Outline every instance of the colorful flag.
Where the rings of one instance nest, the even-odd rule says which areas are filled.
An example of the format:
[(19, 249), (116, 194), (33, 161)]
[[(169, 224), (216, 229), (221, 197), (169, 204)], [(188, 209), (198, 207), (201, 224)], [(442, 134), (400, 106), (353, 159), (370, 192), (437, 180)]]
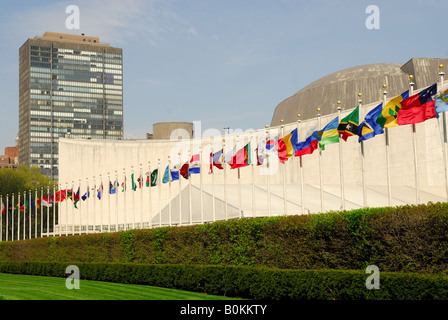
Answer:
[(134, 173), (132, 173), (131, 176), (131, 186), (132, 190), (136, 191), (137, 186), (134, 181)]
[(441, 113), (442, 112), (448, 111), (448, 89), (446, 89), (436, 98), (435, 103), (435, 110), (437, 114)]
[(409, 90), (406, 91), (390, 100), (384, 107), (376, 120), (377, 124), (384, 128), (388, 128), (398, 126), (397, 119), (398, 111), (402, 108), (401, 102), (409, 97)]
[(174, 168), (170, 170), (171, 174), (171, 179), (172, 181), (179, 180), (179, 170), (178, 165), (176, 165), (173, 167)]
[(5, 207), (3, 201), (4, 200), (0, 201), (0, 210), (3, 215), (5, 212)]
[(80, 198), (80, 188), (79, 186), (77, 192), (73, 195), (74, 207), (77, 208), (77, 202), (79, 202)]
[(266, 157), (265, 150), (263, 147), (260, 152), (259, 149), (260, 145), (255, 149), (256, 153), (257, 161), (257, 166), (263, 165), (265, 157)]
[(25, 203), (19, 207), (19, 210), (24, 211), (28, 208), (28, 200), (29, 199), (25, 198)]
[(435, 111), (435, 102), (431, 97), (436, 94), (437, 90), (437, 83), (408, 98), (403, 100), (401, 103), (401, 108), (398, 113), (397, 117), (397, 121), (398, 125), (414, 124), (423, 122), (428, 119), (435, 118), (437, 115)]
[(343, 140), (346, 141), (349, 136), (353, 136), (358, 134), (359, 120), (359, 104), (353, 111), (341, 120), (338, 126), (338, 132)]
[(119, 188), (119, 183), (117, 179), (116, 179), (113, 184), (110, 181), (110, 194), (116, 194), (117, 192), (118, 186)]
[(251, 157), (250, 152), (251, 154), (250, 142), (249, 141), (244, 147), (237, 151), (235, 155), (232, 157), (231, 162), (229, 162), (231, 169), (233, 169), (247, 166), (251, 164)]
[(271, 139), (267, 141), (266, 144), (266, 148), (267, 150), (271, 150), (275, 149), (276, 143), (275, 139)]
[(192, 174), (199, 174), (200, 172), (200, 156), (201, 155), (197, 154), (191, 157), (189, 169), (189, 173)]
[[(299, 143), (295, 146), (295, 151), (294, 156), (301, 156), (307, 154), (312, 154), (318, 147), (318, 141), (316, 137), (311, 134), (306, 140)], [(315, 130), (316, 134), (318, 133)]]
[(189, 163), (188, 161), (182, 165), (180, 170), (180, 174), (186, 179), (188, 179), (189, 175), (190, 175), (189, 172)]
[(66, 199), (71, 199), (71, 195), (72, 193), (70, 189), (66, 189), (68, 190), (62, 190), (55, 192), (54, 199), (56, 200), (53, 202), (61, 202), (65, 200)]
[(47, 207), (52, 207), (52, 202), (50, 197), (48, 198), (44, 196), (43, 196), (41, 200), (40, 201), (41, 205)]
[(169, 181), (169, 165), (167, 165), (167, 166), (164, 173), (162, 181), (164, 183), (168, 183)]
[(101, 184), (98, 189), (97, 192), (97, 196), (99, 200), (101, 200), (103, 193), (103, 184), (101, 181)]
[(151, 187), (159, 185), (158, 184), (158, 169), (156, 169), (152, 171), (151, 176)]
[(327, 144), (338, 143), (339, 141), (339, 134), (337, 129), (338, 127), (338, 117), (336, 117), (321, 130), (320, 131), (316, 131), (316, 135), (312, 134), (316, 137), (317, 135), (317, 139), (319, 142), (319, 146), (321, 150), (325, 150), (325, 145)]
[(210, 155), (210, 167), (209, 174), (213, 173), (213, 166), (217, 167), (219, 169), (223, 169), (223, 149), (220, 150), (214, 153), (211, 152)]
[(141, 187), (142, 189), (143, 183), (143, 178), (141, 174), (140, 174), (138, 178), (137, 177), (137, 181), (140, 189)]
[(376, 107), (368, 112), (363, 121), (360, 125), (358, 129), (359, 142), (372, 138), (376, 135), (382, 134), (384, 132), (383, 127), (376, 122), (376, 120), (383, 109), (383, 103), (381, 103)]
[[(291, 138), (293, 134), (293, 132), (291, 132), (284, 137), (278, 140), (277, 141), (277, 152), (279, 159), (280, 162), (283, 163), (287, 161), (294, 153), (293, 145), (291, 141)], [(297, 129), (294, 129), (295, 133), (296, 141), (297, 139)]]

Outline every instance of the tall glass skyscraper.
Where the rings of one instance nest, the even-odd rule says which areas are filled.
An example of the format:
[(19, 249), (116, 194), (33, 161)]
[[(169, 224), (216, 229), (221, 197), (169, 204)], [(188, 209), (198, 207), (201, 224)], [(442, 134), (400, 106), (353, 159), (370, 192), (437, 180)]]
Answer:
[(27, 40), (19, 50), (19, 158), (21, 163), (30, 166), (38, 166), (43, 174), (49, 175), (53, 179), (58, 179), (58, 137), (71, 137), (91, 139), (121, 139), (123, 135), (123, 94), (122, 49), (112, 47), (108, 44), (100, 43), (98, 37), (47, 32), (42, 36)]

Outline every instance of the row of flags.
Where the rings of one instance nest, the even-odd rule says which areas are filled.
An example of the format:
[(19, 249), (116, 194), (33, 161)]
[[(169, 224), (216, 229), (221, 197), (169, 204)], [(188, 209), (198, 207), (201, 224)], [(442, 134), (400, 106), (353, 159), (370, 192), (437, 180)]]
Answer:
[(269, 141), (266, 146), (267, 149), (277, 147), (278, 155), (280, 162), (286, 162), (292, 155), (299, 156), (312, 153), (318, 148), (325, 151), (325, 145), (334, 143), (338, 143), (341, 137), (345, 142), (351, 136), (358, 136), (358, 142), (370, 139), (384, 132), (384, 128), (388, 128), (410, 124), (416, 124), (432, 118), (436, 118), (440, 113), (448, 110), (448, 88), (443, 92), (437, 92), (437, 84), (434, 84), (414, 95), (410, 96), (408, 90), (390, 100), (385, 106), (381, 103), (367, 114), (361, 124), (359, 121), (359, 105), (349, 114), (339, 121), (339, 117), (337, 116), (320, 130), (315, 130), (307, 134), (307, 138), (304, 141), (298, 142), (297, 135), (297, 129), (295, 129), (286, 136), (275, 141)]
[[(339, 142), (340, 137), (345, 141), (352, 136), (358, 136), (358, 142), (372, 138), (383, 133), (384, 129), (402, 125), (419, 123), (435, 117), (440, 113), (448, 110), (448, 88), (443, 92), (437, 93), (437, 83), (410, 97), (408, 90), (390, 100), (383, 108), (383, 102), (368, 112), (363, 121), (359, 123), (359, 105), (349, 114), (339, 121), (338, 115), (320, 130), (310, 130), (305, 140), (298, 142), (298, 129), (296, 128), (282, 138), (266, 140), (265, 150), (276, 150), (280, 162), (283, 163), (293, 156), (297, 157), (312, 153), (317, 149), (325, 150), (325, 145)], [(22, 203), (16, 204), (13, 209), (25, 211), (30, 205), (33, 210), (35, 203), (39, 209), (40, 206), (51, 207), (53, 203), (62, 202), (69, 199), (73, 201), (75, 208), (80, 200), (84, 201), (91, 197), (91, 191), (100, 200), (104, 197), (106, 188), (111, 195), (117, 194), (121, 185), (121, 192), (126, 191), (127, 185), (126, 176), (120, 185), (117, 176), (114, 182), (109, 181), (104, 189), (102, 181), (99, 187), (87, 188), (86, 192), (81, 196), (80, 186), (76, 189), (66, 189), (57, 191), (47, 197), (36, 198), (34, 203), (33, 198), (29, 204), (27, 199)], [(223, 169), (225, 164), (229, 165), (231, 169), (246, 167), (252, 164), (251, 153), (251, 142), (248, 142), (245, 146), (237, 150), (235, 146), (225, 154), (223, 149), (210, 153), (210, 165), (208, 173), (212, 175), (214, 168)], [(190, 160), (172, 167), (168, 164), (161, 175), (163, 183), (179, 180), (181, 175), (185, 179), (189, 178), (191, 174), (199, 174), (201, 170), (201, 154), (194, 154)], [(133, 191), (145, 187), (154, 187), (159, 185), (159, 170), (155, 169), (146, 173), (146, 183), (141, 173), (135, 180), (134, 173), (131, 174), (131, 187)], [(257, 166), (263, 165), (266, 154), (258, 146), (255, 150)], [(5, 213), (5, 207), (0, 200), (0, 212)]]

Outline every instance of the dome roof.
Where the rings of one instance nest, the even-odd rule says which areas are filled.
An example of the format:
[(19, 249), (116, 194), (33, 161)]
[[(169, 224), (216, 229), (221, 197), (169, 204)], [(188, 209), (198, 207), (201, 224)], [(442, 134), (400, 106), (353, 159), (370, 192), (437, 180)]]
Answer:
[(316, 117), (317, 113), (316, 109), (320, 107), (322, 115), (337, 113), (337, 101), (341, 101), (342, 110), (355, 108), (358, 103), (358, 93), (362, 93), (362, 104), (369, 104), (383, 99), (383, 85), (387, 84), (387, 94), (388, 98), (398, 95), (409, 88), (409, 75), (414, 74), (415, 89), (429, 85), (437, 81), (439, 63), (447, 63), (448, 59), (437, 59), (413, 58), (405, 64), (397, 63), (388, 63), (370, 64), (352, 67), (332, 73), (313, 82), (277, 105), (271, 122), (271, 126), (279, 125), (282, 118), (285, 123), (296, 122), (297, 114), (301, 114), (301, 119), (304, 120)]

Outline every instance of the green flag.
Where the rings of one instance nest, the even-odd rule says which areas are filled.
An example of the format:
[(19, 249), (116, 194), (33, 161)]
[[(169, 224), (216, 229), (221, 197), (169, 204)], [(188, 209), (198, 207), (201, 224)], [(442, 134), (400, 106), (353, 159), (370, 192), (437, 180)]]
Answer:
[(152, 171), (151, 176), (151, 187), (156, 186), (158, 183), (158, 169), (154, 169), (156, 170)]
[(349, 136), (353, 136), (358, 134), (359, 120), (359, 104), (352, 112), (341, 120), (338, 126), (338, 133), (341, 134), (341, 137), (345, 142)]
[(132, 173), (131, 176), (132, 190), (136, 191), (137, 186), (134, 181), (134, 173)]

